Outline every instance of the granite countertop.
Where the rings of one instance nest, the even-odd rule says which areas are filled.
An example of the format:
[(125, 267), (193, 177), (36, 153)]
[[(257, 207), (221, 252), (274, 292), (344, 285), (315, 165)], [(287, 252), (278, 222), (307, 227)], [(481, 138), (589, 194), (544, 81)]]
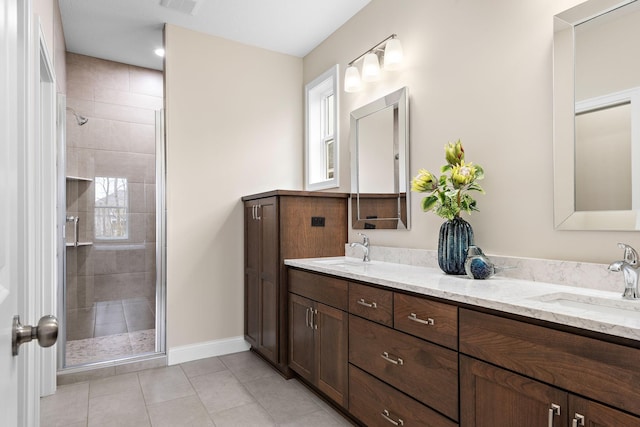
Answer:
[(290, 259), (284, 262), (288, 266), (331, 275), (452, 301), (542, 320), (625, 338), (640, 340), (640, 301), (623, 300), (620, 293), (495, 276), (486, 280), (473, 280), (463, 276), (446, 275), (439, 269), (378, 261), (374, 260), (364, 264), (361, 259), (344, 257)]

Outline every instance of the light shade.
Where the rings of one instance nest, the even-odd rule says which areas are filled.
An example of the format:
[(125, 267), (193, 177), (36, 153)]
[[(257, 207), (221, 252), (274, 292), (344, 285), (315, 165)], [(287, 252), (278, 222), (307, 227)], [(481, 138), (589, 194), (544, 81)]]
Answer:
[(350, 66), (345, 70), (344, 87), (345, 92), (355, 92), (359, 91), (362, 87), (362, 83), (358, 69), (356, 66)]
[(375, 53), (369, 52), (364, 57), (362, 69), (362, 81), (369, 82), (378, 80), (381, 72), (378, 57)]
[(393, 38), (388, 40), (386, 44), (384, 56), (384, 70), (391, 70), (398, 69), (403, 59), (403, 53), (402, 46), (399, 39)]

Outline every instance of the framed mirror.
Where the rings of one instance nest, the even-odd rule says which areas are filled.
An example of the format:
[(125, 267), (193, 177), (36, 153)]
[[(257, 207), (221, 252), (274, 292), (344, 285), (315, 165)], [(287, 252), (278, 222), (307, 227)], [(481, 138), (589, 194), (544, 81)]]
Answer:
[(571, 230), (640, 230), (640, 58), (637, 54), (637, 42), (640, 38), (640, 0), (589, 0), (554, 17), (554, 220), (556, 229)]
[(410, 195), (409, 158), (409, 141), (408, 134), (409, 124), (408, 89), (404, 87), (353, 111), (350, 120), (351, 127), (352, 225), (353, 229), (410, 229), (409, 199)]

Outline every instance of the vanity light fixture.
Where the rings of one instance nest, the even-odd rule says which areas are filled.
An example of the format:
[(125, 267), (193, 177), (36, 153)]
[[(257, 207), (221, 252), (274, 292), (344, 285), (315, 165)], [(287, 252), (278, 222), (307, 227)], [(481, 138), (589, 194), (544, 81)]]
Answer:
[[(401, 44), (395, 33), (388, 37), (351, 61), (345, 71), (344, 86), (345, 92), (356, 92), (362, 89), (362, 81), (367, 82), (377, 81), (381, 76), (380, 59), (382, 57), (385, 70), (393, 70), (398, 69), (403, 59), (403, 52)], [(355, 64), (359, 59), (363, 59), (362, 70), (362, 79), (358, 69)]]
[(165, 56), (165, 52), (164, 48), (158, 48), (154, 50), (154, 52), (155, 54), (160, 57), (164, 57)]

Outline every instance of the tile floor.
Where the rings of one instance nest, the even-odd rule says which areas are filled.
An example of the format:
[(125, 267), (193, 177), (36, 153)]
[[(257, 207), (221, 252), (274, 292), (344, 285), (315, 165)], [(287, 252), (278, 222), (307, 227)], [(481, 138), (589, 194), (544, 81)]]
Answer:
[(272, 368), (250, 351), (195, 361), (173, 366), (147, 370), (58, 387), (56, 394), (41, 399), (41, 427), (57, 426), (116, 426), (120, 427), (157, 426), (177, 427), (182, 426), (299, 426), (312, 427), (351, 426), (349, 422), (296, 380), (285, 380)]

